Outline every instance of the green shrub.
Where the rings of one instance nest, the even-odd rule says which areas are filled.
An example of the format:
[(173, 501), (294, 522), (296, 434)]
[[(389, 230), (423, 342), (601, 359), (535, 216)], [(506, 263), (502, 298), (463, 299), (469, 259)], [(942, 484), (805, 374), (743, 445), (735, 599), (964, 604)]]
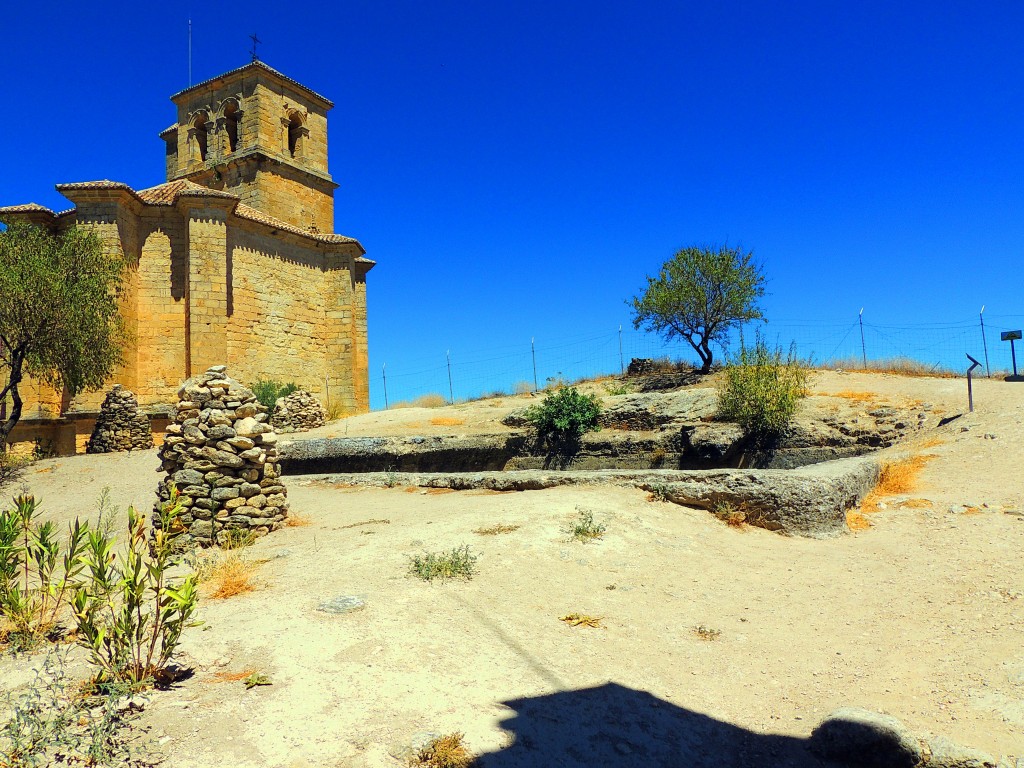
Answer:
[(293, 382), (287, 384), (283, 384), (277, 381), (260, 379), (253, 383), (251, 388), (260, 403), (269, 409), (273, 409), (278, 398), (284, 397), (298, 390), (299, 386)]
[(124, 684), (107, 685), (99, 689), (81, 689), (67, 671), (67, 648), (57, 646), (50, 649), (26, 690), (5, 695), (3, 709), (9, 718), (0, 729), (0, 766), (8, 768), (51, 765), (119, 766), (153, 764), (140, 752), (137, 735), (132, 734), (132, 722), (143, 708), (128, 698), (131, 692)]
[(737, 422), (753, 437), (760, 442), (769, 441), (783, 434), (795, 412), (799, 401), (807, 394), (808, 371), (792, 350), (784, 357), (780, 348), (770, 349), (759, 333), (752, 349), (741, 342), (740, 354), (725, 367), (719, 390), (718, 417), (723, 420)]
[(411, 573), (421, 579), (430, 581), (436, 578), (447, 579), (459, 577), (468, 580), (475, 574), (477, 557), (471, 553), (467, 544), (445, 553), (436, 553), (426, 552), (422, 555), (415, 555), (411, 557), (410, 569)]
[[(63, 547), (56, 534), (56, 526), (50, 521), (35, 523), (37, 503), (32, 495), (15, 496), (13, 509), (0, 511), (0, 639), (9, 641), (19, 648), (30, 648), (52, 631), (60, 618), (60, 613), (84, 566), (83, 558), (89, 526), (76, 520), (69, 528), (68, 541)], [(58, 572), (58, 562), (63, 566)]]
[(159, 507), (160, 525), (152, 533), (152, 541), (147, 536), (144, 518), (131, 506), (128, 511), (128, 537), (123, 553), (119, 553), (113, 537), (101, 531), (89, 531), (83, 559), (87, 570), (86, 582), (75, 589), (73, 602), (80, 644), (89, 651), (91, 663), (99, 668), (98, 679), (124, 682), (136, 686), (163, 676), (179, 642), (181, 633), (189, 625), (198, 599), (196, 575), (173, 580), (168, 573), (180, 561), (172, 532), (181, 525), (177, 520), (183, 510), (173, 487), (170, 499)]
[(551, 444), (577, 443), (584, 433), (599, 430), (598, 421), (601, 409), (596, 395), (584, 395), (572, 386), (547, 394), (541, 403), (528, 409), (525, 414), (526, 420), (535, 427), (541, 439)]
[(606, 530), (606, 525), (595, 522), (592, 512), (581, 508), (577, 508), (578, 518), (569, 528), (569, 532), (573, 538), (585, 543), (597, 539), (602, 538)]

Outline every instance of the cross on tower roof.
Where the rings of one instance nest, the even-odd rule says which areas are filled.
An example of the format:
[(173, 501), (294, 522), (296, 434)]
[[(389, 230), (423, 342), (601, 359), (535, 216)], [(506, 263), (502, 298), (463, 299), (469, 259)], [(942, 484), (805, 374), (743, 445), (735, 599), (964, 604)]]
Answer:
[(252, 50), (250, 51), (252, 58), (253, 62), (259, 61), (257, 50), (257, 45), (262, 42), (256, 35), (254, 32), (253, 34), (249, 36), (253, 43)]

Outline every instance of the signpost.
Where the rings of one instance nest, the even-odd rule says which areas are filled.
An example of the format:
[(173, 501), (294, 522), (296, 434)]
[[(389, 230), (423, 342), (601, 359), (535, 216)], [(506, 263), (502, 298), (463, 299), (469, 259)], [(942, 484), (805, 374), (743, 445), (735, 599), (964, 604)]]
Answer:
[(1006, 381), (1024, 381), (1024, 377), (1018, 375), (1015, 352), (1014, 341), (1022, 339), (1022, 331), (1020, 330), (1001, 332), (1001, 341), (1010, 341), (1011, 347), (1011, 352), (1013, 367), (1013, 376), (1007, 377)]
[(970, 355), (966, 355), (972, 364), (967, 371), (968, 394), (969, 402), (969, 411), (973, 413), (972, 374), (973, 370), (981, 364)]

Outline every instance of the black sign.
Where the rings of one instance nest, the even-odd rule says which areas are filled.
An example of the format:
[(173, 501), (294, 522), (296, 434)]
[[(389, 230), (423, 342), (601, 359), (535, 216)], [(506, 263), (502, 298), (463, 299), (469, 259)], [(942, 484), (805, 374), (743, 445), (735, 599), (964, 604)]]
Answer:
[(1020, 340), (1022, 339), (1022, 330), (1016, 330), (1014, 331), (1001, 332), (1001, 340), (1005, 341)]

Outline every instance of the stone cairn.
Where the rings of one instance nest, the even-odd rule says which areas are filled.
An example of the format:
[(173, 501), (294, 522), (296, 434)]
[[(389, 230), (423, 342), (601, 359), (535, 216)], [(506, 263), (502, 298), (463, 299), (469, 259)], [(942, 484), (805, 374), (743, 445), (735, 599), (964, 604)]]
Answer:
[(303, 431), (322, 426), (326, 423), (326, 411), (318, 399), (310, 393), (303, 390), (298, 390), (286, 396), (277, 399), (270, 421), (275, 431), (281, 433)]
[(141, 450), (152, 448), (154, 444), (150, 423), (148, 416), (139, 410), (137, 398), (132, 392), (117, 384), (107, 395), (103, 402), (90, 439), (86, 446), (86, 452), (92, 454)]
[(218, 365), (183, 383), (179, 389), (175, 423), (169, 424), (160, 457), (163, 465), (158, 469), (168, 475), (158, 486), (159, 500), (169, 499), (172, 484), (177, 488), (184, 511), (180, 519), (188, 536), (198, 544), (207, 545), (223, 541), (228, 530), (248, 531), (260, 537), (280, 527), (287, 517), (287, 493), (280, 475), (276, 433), (267, 421), (267, 408), (259, 403), (252, 391), (226, 375), (224, 366)]

